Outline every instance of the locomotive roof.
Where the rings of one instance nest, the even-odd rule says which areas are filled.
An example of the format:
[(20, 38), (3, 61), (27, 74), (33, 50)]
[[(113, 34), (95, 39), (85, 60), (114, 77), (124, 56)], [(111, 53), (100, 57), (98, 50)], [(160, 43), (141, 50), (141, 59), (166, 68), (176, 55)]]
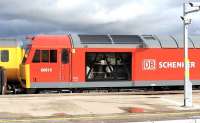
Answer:
[(70, 35), (73, 43), (73, 47), (76, 48), (84, 48), (82, 47), (89, 48), (117, 48), (122, 47), (120, 48), (133, 47), (142, 47), (144, 42), (143, 42), (142, 38), (138, 35), (78, 35), (72, 34), (74, 35)]
[(67, 48), (71, 48), (71, 43), (69, 37), (66, 35), (36, 35), (38, 36), (34, 36), (32, 39), (32, 46), (36, 48), (48, 48), (52, 47), (57, 48), (61, 48), (65, 47)]
[[(141, 37), (145, 43), (146, 47), (151, 48), (182, 48), (184, 47), (183, 38), (182, 36), (171, 36), (155, 35), (142, 35)], [(189, 48), (200, 48), (200, 36), (189, 36)]]
[[(182, 36), (172, 36), (152, 35), (80, 35), (72, 34), (74, 35), (70, 35), (70, 36), (72, 40), (72, 44), (74, 48), (84, 48), (82, 47), (89, 48), (107, 48), (105, 47), (112, 48), (119, 48), (117, 47), (126, 48), (135, 48), (139, 47), (150, 48), (183, 48), (183, 40)], [(189, 39), (189, 48), (200, 48), (200, 36), (190, 36)]]
[(10, 38), (0, 38), (0, 47), (12, 48), (13, 47), (21, 47), (23, 44), (23, 42), (21, 41), (16, 40), (18, 39)]

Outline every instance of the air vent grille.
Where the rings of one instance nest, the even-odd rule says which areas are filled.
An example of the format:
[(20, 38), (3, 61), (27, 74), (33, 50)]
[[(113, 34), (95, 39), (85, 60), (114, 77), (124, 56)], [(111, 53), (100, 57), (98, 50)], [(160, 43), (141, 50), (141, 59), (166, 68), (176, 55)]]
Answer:
[(137, 35), (110, 35), (110, 38), (109, 35), (79, 35), (79, 37), (82, 45), (83, 44), (142, 44), (143, 42), (143, 40)]

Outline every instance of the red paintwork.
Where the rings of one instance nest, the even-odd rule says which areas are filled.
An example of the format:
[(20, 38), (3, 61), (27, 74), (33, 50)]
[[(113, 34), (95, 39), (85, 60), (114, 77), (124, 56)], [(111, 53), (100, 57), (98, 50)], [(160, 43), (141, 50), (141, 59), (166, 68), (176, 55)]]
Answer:
[[(32, 41), (32, 45), (29, 53), (27, 59), (26, 64), (30, 64), (30, 81), (33, 82), (64, 82), (72, 80), (70, 79), (71, 63), (67, 64), (62, 64), (61, 61), (61, 51), (63, 48), (67, 48), (70, 52), (71, 47), (71, 43), (69, 37), (64, 35), (62, 36), (35, 36)], [(57, 50), (57, 63), (32, 63), (32, 60), (36, 49), (45, 50)], [(51, 72), (41, 72), (42, 69), (51, 69)], [(70, 58), (71, 60), (71, 57)]]
[[(73, 53), (72, 54), (72, 81), (75, 82), (84, 82), (85, 80), (85, 56), (86, 52), (134, 52), (135, 50), (136, 49), (126, 48), (76, 48), (75, 51), (77, 52)], [(132, 59), (133, 61), (133, 56)]]
[(45, 35), (37, 35), (39, 36), (35, 36), (32, 41), (32, 47), (35, 48), (71, 48), (71, 43), (70, 38), (66, 35), (47, 35), (49, 36)]
[[(132, 48), (134, 49), (128, 48), (97, 48), (78, 48), (80, 49), (76, 49), (76, 53), (72, 55), (72, 79), (73, 77), (77, 78), (71, 80), (75, 82), (78, 81), (85, 81), (85, 56), (86, 52), (131, 52), (133, 53), (132, 58), (132, 79), (133, 81), (164, 80), (183, 80), (184, 76), (184, 69), (182, 68), (169, 68), (165, 69), (145, 70), (143, 69), (143, 65), (144, 59), (155, 59), (156, 61), (156, 65), (157, 67), (159, 62), (183, 62), (183, 49), (162, 49), (158, 48), (144, 49), (138, 49)], [(200, 68), (200, 63), (199, 65), (200, 57), (200, 50), (198, 49), (190, 49), (190, 61), (195, 62), (195, 68), (191, 68), (190, 74), (190, 78), (193, 80), (200, 80)]]
[[(159, 64), (159, 62), (182, 62), (184, 61), (183, 54), (184, 54), (183, 49), (159, 49), (153, 48), (155, 49), (138, 49), (136, 53), (135, 54), (135, 60), (133, 72), (134, 78), (132, 79), (137, 80), (183, 80), (184, 78), (184, 69), (182, 68), (174, 68), (160, 69), (158, 68)], [(195, 80), (200, 80), (200, 63), (199, 65), (200, 59), (200, 49), (190, 49), (189, 52), (189, 57), (191, 62), (195, 62), (195, 68), (191, 68), (190, 71), (190, 79)], [(145, 59), (155, 59), (156, 61), (156, 69), (154, 70), (144, 70), (143, 67), (143, 60)]]
[[(172, 49), (150, 48), (121, 48), (78, 48), (72, 49), (70, 38), (66, 36), (35, 36), (32, 41), (32, 45), (27, 59), (26, 64), (30, 64), (30, 72), (31, 82), (85, 82), (85, 56), (86, 52), (132, 52), (132, 80), (135, 81), (168, 80), (183, 80), (184, 70), (183, 68), (172, 68), (162, 69), (158, 68), (160, 62), (178, 62), (183, 61), (183, 49)], [(31, 62), (36, 49), (58, 49), (57, 57), (58, 59), (57, 63), (50, 64), (48, 63), (33, 63)], [(200, 80), (200, 63), (199, 65), (200, 57), (200, 49), (190, 49), (190, 61), (195, 62), (195, 68), (191, 68), (191, 72), (190, 77), (193, 80)], [(65, 65), (61, 63), (61, 52), (62, 48), (67, 48), (70, 53), (70, 60), (69, 64), (65, 64)], [(144, 60), (152, 59), (155, 60), (155, 69), (151, 70), (144, 70)], [(53, 72), (42, 73), (40, 68), (45, 68), (51, 67)]]

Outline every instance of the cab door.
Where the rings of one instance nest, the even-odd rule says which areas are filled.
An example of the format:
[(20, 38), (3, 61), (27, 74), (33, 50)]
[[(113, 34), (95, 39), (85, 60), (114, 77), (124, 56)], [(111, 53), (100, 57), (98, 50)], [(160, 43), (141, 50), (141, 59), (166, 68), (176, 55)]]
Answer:
[(61, 81), (66, 82), (70, 82), (71, 78), (70, 75), (71, 77), (70, 73), (71, 67), (71, 62), (70, 64), (71, 59), (70, 61), (71, 58), (70, 51), (68, 48), (64, 48), (62, 49), (61, 50)]

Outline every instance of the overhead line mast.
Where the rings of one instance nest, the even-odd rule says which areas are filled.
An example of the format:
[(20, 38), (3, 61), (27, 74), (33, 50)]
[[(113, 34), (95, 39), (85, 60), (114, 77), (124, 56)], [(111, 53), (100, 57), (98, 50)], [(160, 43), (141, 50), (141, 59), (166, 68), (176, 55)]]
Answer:
[[(191, 25), (191, 20), (188, 16), (188, 14), (200, 11), (200, 3), (190, 2), (188, 3), (184, 3), (183, 6), (183, 16), (180, 18), (183, 20), (184, 30), (183, 39), (184, 37), (184, 106), (187, 107), (192, 107), (192, 82), (190, 80), (190, 73), (189, 62), (190, 62), (189, 60), (188, 43), (189, 45), (188, 40), (188, 28), (190, 23)], [(187, 10), (187, 5), (190, 5), (191, 8), (195, 8), (192, 10)]]

